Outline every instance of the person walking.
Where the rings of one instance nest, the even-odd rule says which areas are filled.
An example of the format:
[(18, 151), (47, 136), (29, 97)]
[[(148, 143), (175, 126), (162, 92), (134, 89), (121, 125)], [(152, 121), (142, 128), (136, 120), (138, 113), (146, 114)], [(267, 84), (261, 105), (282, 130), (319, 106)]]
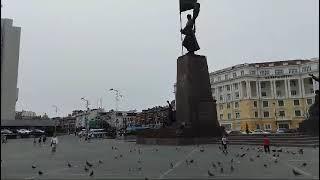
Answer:
[(270, 146), (269, 148), (270, 144), (270, 139), (266, 136), (268, 135), (264, 135), (263, 141), (265, 153), (270, 153)]
[(42, 139), (40, 135), (38, 142), (39, 144), (39, 146), (41, 146)]
[(36, 146), (36, 138), (34, 136), (33, 141), (33, 145)]
[(44, 144), (45, 144), (46, 140), (46, 135), (43, 135), (42, 139)]
[(58, 139), (55, 134), (54, 134), (52, 138), (51, 139), (51, 145), (50, 145), (52, 148), (52, 153), (56, 152), (56, 148), (58, 143)]
[(223, 151), (226, 155), (228, 153), (227, 148), (227, 139), (225, 135), (224, 134), (221, 140), (222, 144)]

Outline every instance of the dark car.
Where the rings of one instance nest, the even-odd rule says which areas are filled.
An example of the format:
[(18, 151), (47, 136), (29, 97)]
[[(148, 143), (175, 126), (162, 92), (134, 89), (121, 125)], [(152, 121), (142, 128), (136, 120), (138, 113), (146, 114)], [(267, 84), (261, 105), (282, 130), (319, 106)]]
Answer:
[(227, 134), (230, 135), (241, 135), (242, 134), (241, 131), (231, 131)]

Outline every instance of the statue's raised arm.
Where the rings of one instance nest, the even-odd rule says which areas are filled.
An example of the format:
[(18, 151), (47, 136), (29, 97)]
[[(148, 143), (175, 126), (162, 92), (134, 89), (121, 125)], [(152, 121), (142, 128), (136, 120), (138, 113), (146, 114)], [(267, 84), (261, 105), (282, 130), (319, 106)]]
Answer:
[(319, 82), (319, 77), (314, 76), (313, 74), (309, 74), (310, 77), (311, 75), (311, 78), (318, 82)]

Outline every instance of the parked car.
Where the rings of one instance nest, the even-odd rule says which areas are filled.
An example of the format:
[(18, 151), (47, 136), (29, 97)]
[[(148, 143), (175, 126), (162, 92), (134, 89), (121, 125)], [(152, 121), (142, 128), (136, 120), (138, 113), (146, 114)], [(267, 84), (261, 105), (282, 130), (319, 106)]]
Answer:
[(104, 129), (90, 129), (89, 133), (89, 137), (100, 138), (105, 137), (107, 133)]
[(290, 132), (289, 129), (283, 128), (278, 128), (276, 132), (278, 134), (285, 133), (289, 133)]
[(240, 131), (230, 131), (228, 132), (227, 130), (228, 135), (241, 135), (243, 133)]
[(35, 129), (31, 130), (30, 134), (36, 136), (40, 136), (45, 134), (45, 131), (38, 129)]
[(13, 132), (7, 129), (1, 129), (1, 135), (12, 135), (13, 133)]
[(251, 133), (254, 134), (270, 134), (270, 132), (265, 131), (258, 129), (256, 130), (255, 130)]
[[(247, 132), (245, 131), (240, 131), (242, 135), (243, 134), (247, 134)], [(248, 134), (252, 134), (252, 130), (251, 132), (250, 130)]]
[(32, 132), (30, 130), (24, 129), (18, 129), (17, 132), (18, 134), (23, 135), (28, 135)]

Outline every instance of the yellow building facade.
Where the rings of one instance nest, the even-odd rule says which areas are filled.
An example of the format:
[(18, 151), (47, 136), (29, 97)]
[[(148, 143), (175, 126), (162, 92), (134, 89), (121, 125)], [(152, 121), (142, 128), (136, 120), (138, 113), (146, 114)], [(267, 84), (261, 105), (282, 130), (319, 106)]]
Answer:
[(250, 130), (262, 129), (264, 130), (275, 131), (279, 128), (297, 129), (300, 123), (308, 117), (308, 109), (314, 101), (314, 91), (319, 89), (319, 84), (308, 75), (313, 74), (319, 77), (319, 58), (307, 60), (297, 60), (279, 61), (262, 63), (242, 64), (210, 73), (210, 77), (213, 97), (217, 100), (217, 115), (220, 124), (230, 130), (245, 130), (247, 125)]

